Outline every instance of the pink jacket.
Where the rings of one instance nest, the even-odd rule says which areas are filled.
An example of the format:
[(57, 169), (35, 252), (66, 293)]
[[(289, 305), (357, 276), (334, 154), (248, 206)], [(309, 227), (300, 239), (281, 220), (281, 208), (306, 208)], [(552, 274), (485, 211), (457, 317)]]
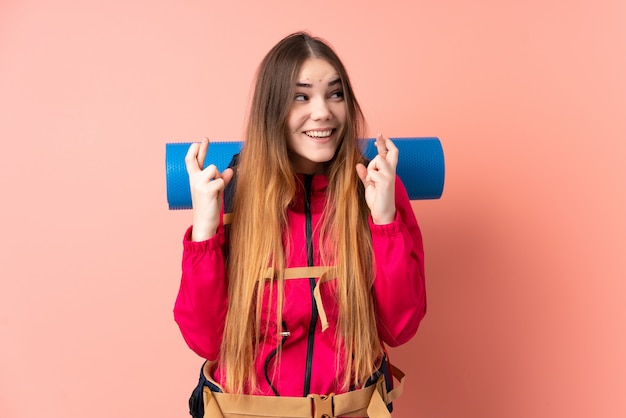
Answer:
[[(328, 329), (322, 331), (318, 308), (313, 297), (315, 279), (306, 278), (285, 280), (285, 305), (283, 309), (283, 334), (266, 340), (256, 361), (255, 366), (260, 395), (305, 396), (309, 393), (326, 394), (342, 392), (343, 362), (336, 362), (336, 328), (338, 307), (333, 297), (334, 279), (320, 283), (321, 302), (328, 321)], [(396, 203), (397, 213), (395, 221), (386, 225), (375, 225), (370, 221), (377, 275), (372, 286), (378, 318), (377, 325), (381, 340), (389, 346), (397, 346), (406, 342), (415, 334), (426, 310), (423, 252), (421, 233), (405, 189), (398, 177), (396, 183)], [(174, 310), (175, 319), (188, 346), (201, 357), (211, 360), (218, 359), (228, 302), (226, 268), (224, 256), (227, 244), (223, 224), (216, 235), (203, 243), (190, 241), (191, 228), (186, 232), (183, 243), (182, 278)], [(288, 253), (287, 267), (301, 267), (309, 265), (307, 248), (313, 251), (313, 265), (320, 266), (317, 238), (306, 225), (318, 225), (325, 202), (328, 181), (324, 175), (304, 176), (303, 186), (298, 191), (296, 201), (288, 211), (292, 248)], [(262, 325), (276, 328), (275, 317), (262, 318)], [(222, 374), (218, 365), (214, 377), (220, 384)], [(280, 348), (282, 364), (278, 365), (275, 357)], [(310, 196), (308, 208), (305, 202), (306, 193)]]

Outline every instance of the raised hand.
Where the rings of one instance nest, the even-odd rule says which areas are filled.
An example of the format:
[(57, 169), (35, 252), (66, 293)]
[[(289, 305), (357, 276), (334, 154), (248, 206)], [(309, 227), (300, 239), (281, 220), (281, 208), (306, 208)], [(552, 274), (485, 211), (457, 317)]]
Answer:
[(220, 214), (223, 202), (223, 191), (231, 179), (234, 173), (232, 169), (227, 169), (221, 174), (216, 166), (212, 164), (203, 169), (205, 160), (209, 146), (209, 139), (204, 137), (201, 143), (192, 143), (185, 157), (186, 168), (189, 178), (193, 210), (193, 218), (192, 241), (204, 241), (215, 235), (220, 221)]
[(357, 173), (365, 187), (365, 199), (371, 213), (372, 219), (375, 224), (384, 224), (391, 223), (395, 218), (396, 213), (395, 200), (395, 186), (396, 168), (398, 160), (398, 150), (391, 140), (379, 134), (376, 139), (375, 145), (379, 154), (371, 160), (367, 167), (360, 163), (356, 167)]

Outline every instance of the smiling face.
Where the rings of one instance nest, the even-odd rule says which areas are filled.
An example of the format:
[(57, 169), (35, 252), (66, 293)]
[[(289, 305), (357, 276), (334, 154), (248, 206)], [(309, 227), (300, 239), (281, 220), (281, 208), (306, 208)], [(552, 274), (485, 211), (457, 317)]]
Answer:
[(327, 162), (333, 158), (341, 140), (346, 122), (346, 104), (341, 79), (335, 68), (327, 60), (316, 58), (309, 58), (303, 63), (297, 78), (293, 100), (287, 121), (288, 134), (287, 139), (292, 162), (297, 172), (308, 174), (313, 174), (323, 172)]

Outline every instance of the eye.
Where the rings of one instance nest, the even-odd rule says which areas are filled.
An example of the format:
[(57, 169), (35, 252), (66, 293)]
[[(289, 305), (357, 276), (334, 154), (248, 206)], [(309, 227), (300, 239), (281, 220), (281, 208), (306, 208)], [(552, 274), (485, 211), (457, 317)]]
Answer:
[(343, 99), (344, 97), (344, 92), (341, 90), (339, 90), (332, 93), (331, 92), (330, 98), (333, 99)]
[(308, 96), (304, 94), (300, 93), (298, 93), (294, 96), (294, 100), (297, 101), (304, 101), (308, 100)]

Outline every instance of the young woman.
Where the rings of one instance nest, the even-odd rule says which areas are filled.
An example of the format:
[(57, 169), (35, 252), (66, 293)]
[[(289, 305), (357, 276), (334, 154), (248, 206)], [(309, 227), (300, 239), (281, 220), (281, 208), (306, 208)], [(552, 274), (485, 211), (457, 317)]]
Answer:
[(376, 407), (356, 400), (356, 393), (378, 399), (388, 395), (380, 386), (390, 388), (391, 378), (383, 344), (396, 347), (413, 337), (426, 310), (422, 238), (406, 192), (395, 172), (399, 152), (392, 142), (380, 135), (376, 139), (378, 155), (369, 162), (363, 158), (359, 138), (363, 138), (364, 119), (344, 67), (336, 54), (325, 42), (301, 32), (286, 37), (271, 49), (259, 66), (243, 150), (221, 174), (212, 164), (203, 170), (205, 158), (210, 155), (208, 139), (190, 146), (186, 159), (193, 204), (193, 224), (184, 236), (181, 286), (173, 313), (188, 346), (206, 361), (199, 384), (190, 401), (193, 415), (237, 413), (237, 409), (268, 408), (279, 416), (296, 416), (296, 403), (310, 409), (305, 416), (331, 416), (351, 413), (376, 414)]

